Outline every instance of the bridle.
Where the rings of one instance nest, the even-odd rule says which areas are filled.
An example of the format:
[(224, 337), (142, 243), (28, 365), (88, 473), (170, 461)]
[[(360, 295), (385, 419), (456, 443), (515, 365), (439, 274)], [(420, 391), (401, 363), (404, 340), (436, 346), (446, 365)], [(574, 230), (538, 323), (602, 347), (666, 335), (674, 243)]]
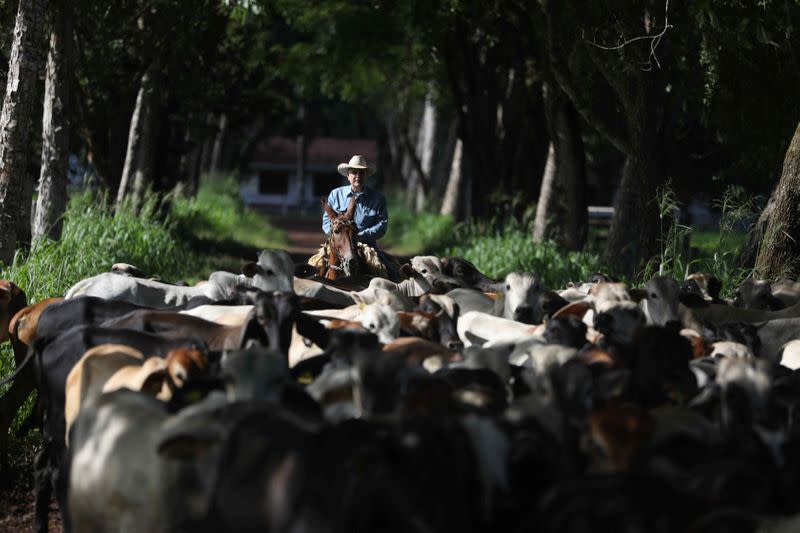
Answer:
[[(345, 259), (341, 255), (338, 247), (335, 241), (335, 229), (345, 226), (349, 229), (355, 226), (355, 222), (348, 218), (337, 217), (332, 222), (330, 235), (328, 239), (328, 243), (329, 250), (332, 250), (338, 264), (334, 264), (329, 261), (327, 267), (332, 270), (346, 274), (345, 266), (340, 266), (346, 263)], [(354, 253), (357, 253), (356, 243), (353, 240), (351, 235), (351, 245), (355, 248)]]

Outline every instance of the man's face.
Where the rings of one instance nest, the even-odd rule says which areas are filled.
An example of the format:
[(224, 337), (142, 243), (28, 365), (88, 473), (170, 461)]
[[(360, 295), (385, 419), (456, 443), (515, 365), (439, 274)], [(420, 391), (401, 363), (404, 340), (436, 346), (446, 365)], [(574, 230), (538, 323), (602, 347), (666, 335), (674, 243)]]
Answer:
[(352, 189), (356, 192), (360, 192), (363, 188), (364, 182), (366, 178), (366, 169), (362, 169), (350, 168), (348, 172), (348, 180), (351, 185)]

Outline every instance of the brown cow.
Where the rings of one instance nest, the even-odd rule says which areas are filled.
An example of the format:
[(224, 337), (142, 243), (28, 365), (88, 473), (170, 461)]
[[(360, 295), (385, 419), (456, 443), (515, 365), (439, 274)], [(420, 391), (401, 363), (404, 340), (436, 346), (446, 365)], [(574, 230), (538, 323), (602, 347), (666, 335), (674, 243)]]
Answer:
[[(14, 384), (0, 399), (0, 471), (8, 468), (8, 431), (12, 420), (18, 408), (33, 389), (34, 374), (30, 368), (21, 372)], [(27, 300), (24, 291), (10, 281), (0, 279), (0, 342), (11, 339), (16, 365), (21, 364), (27, 353), (27, 346), (21, 343), (14, 337), (9, 335), (9, 329), (15, 315), (27, 306)]]

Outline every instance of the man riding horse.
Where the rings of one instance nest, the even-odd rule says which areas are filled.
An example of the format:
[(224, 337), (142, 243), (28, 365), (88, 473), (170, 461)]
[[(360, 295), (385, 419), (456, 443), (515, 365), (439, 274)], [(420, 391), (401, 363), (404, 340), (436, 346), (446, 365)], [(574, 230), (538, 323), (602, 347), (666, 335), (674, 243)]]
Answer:
[[(365, 184), (366, 179), (374, 173), (375, 169), (370, 167), (363, 155), (354, 155), (348, 163), (340, 163), (337, 168), (338, 172), (348, 178), (349, 184), (332, 190), (327, 199), (327, 203), (335, 212), (342, 213), (346, 211), (350, 203), (351, 199), (355, 198), (355, 209), (353, 219), (357, 229), (357, 241), (374, 249), (387, 272), (390, 279), (398, 281), (400, 277), (396, 262), (387, 254), (378, 247), (377, 240), (384, 236), (387, 230), (389, 220), (385, 197), (382, 193), (370, 187)], [(330, 235), (331, 229), (331, 219), (327, 212), (323, 212), (322, 221), (322, 228), (325, 235)]]

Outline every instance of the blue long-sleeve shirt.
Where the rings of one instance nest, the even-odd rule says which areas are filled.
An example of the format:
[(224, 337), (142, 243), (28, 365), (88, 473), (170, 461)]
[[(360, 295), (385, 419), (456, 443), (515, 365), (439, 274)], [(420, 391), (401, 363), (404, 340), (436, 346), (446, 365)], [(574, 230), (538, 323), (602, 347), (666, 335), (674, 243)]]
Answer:
[[(354, 193), (350, 185), (346, 185), (335, 189), (329, 194), (327, 202), (336, 212), (345, 212), (353, 195), (357, 197), (354, 219), (358, 231), (359, 241), (363, 242), (372, 246), (376, 246), (376, 240), (384, 236), (387, 230), (389, 220), (385, 197), (377, 190), (364, 186), (361, 193)], [(329, 235), (331, 222), (327, 214), (323, 212), (322, 227), (324, 233)]]

